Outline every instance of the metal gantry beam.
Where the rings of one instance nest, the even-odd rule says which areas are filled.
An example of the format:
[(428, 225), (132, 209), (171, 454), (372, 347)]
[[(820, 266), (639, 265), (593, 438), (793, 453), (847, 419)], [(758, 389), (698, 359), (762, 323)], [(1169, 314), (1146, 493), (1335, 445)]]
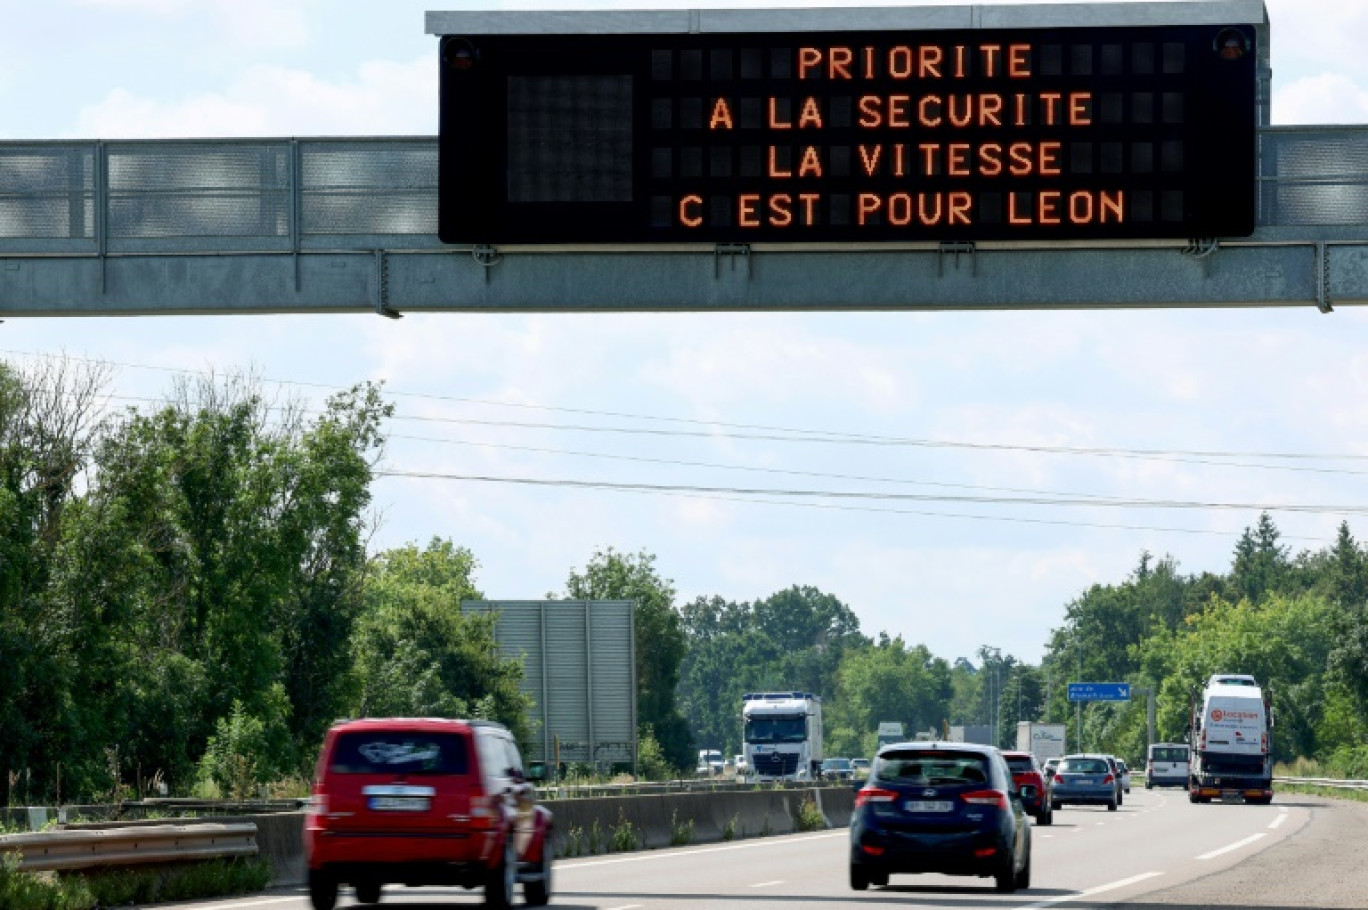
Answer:
[(0, 317), (258, 313), (538, 312), (775, 310), (998, 309), (1303, 306), (1322, 310), (1368, 302), (1368, 127), (1276, 127), (1260, 130), (1259, 224), (1253, 236), (1236, 240), (1029, 247), (1010, 243), (963, 245), (740, 246), (534, 247), (445, 246), (436, 238), (437, 142), (432, 137), (115, 142), (0, 143)]

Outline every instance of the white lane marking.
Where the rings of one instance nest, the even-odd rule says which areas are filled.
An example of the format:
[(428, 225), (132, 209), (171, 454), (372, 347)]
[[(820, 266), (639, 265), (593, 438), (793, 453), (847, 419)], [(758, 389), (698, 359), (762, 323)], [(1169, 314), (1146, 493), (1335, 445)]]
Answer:
[(293, 902), (297, 903), (306, 896), (302, 892), (298, 895), (289, 897), (262, 899), (248, 902), (241, 902), (229, 904), (214, 904), (214, 910), (240, 910), (240, 908), (251, 908), (260, 907), (272, 904)]
[(608, 908), (608, 910), (637, 910), (645, 906), (640, 904), (629, 904), (614, 908)]
[(1270, 829), (1276, 829), (1290, 817), (1286, 814), (1284, 809), (1284, 814), (1280, 814), (1266, 826)]
[(1019, 910), (1037, 910), (1052, 907), (1060, 903), (1087, 898), (1163, 875), (1163, 872), (1149, 872), (1073, 894), (1059, 896), (1036, 903), (1024, 906)]
[(1257, 833), (1235, 843), (1211, 852), (1196, 857), (1197, 860), (1204, 860), (1213, 858), (1239, 849), (1255, 842), (1266, 835), (1262, 833)]
[(774, 880), (776, 881), (771, 881), (753, 884), (748, 887), (753, 888), (763, 888), (783, 884), (783, 880)]
[(580, 863), (576, 862), (570, 863), (560, 862), (556, 863), (556, 874), (559, 875), (580, 869), (632, 862), (637, 862), (678, 857), (689, 857), (703, 854), (755, 848), (782, 846), (788, 844), (805, 842), (809, 840), (851, 836), (847, 830), (836, 831), (808, 836), (760, 839), (751, 843), (665, 852), (652, 852), (624, 857)]

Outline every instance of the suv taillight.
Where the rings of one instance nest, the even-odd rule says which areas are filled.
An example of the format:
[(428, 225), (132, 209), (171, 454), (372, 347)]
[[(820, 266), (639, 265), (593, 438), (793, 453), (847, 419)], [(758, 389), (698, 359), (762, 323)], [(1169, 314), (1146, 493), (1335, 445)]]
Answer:
[(1008, 809), (1008, 802), (1007, 795), (1001, 791), (993, 790), (983, 790), (966, 793), (960, 797), (965, 802), (972, 805), (992, 805), (1004, 810)]
[(878, 788), (866, 787), (856, 792), (855, 801), (855, 807), (858, 808), (867, 802), (880, 803), (890, 803), (896, 800), (897, 792)]

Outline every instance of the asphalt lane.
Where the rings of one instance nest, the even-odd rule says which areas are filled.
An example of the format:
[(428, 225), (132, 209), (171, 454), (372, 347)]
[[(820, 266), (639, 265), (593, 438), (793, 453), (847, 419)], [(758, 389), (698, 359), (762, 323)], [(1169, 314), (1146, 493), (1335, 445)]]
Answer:
[[(1053, 826), (1033, 826), (1032, 888), (1013, 894), (997, 894), (990, 879), (930, 875), (893, 877), (889, 886), (856, 893), (847, 887), (848, 831), (841, 830), (618, 855), (561, 860), (555, 867), (552, 906), (564, 910), (697, 910), (701, 908), (734, 907), (750, 910), (802, 910), (807, 907), (1020, 908), (1114, 905), (1149, 906), (1155, 896), (1233, 873), (1297, 835), (1317, 817), (1305, 802), (1259, 806), (1236, 804), (1191, 805), (1182, 791), (1135, 789), (1116, 813), (1090, 806), (1058, 809)], [(452, 889), (387, 887), (381, 904), (387, 909), (480, 906), (481, 893)], [(299, 890), (179, 906), (199, 910), (307, 910), (307, 898)], [(1248, 894), (1237, 890), (1213, 896), (1211, 906), (1248, 907)], [(338, 907), (354, 906), (351, 893), (345, 888)], [(1322, 823), (1329, 823), (1333, 809), (1320, 809)]]

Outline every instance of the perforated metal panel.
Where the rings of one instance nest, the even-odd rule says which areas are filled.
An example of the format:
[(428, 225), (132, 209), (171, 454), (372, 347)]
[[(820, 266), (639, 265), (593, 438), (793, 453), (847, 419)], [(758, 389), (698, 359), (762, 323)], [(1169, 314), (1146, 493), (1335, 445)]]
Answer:
[(1265, 188), (1261, 223), (1273, 226), (1326, 226), (1368, 224), (1368, 129), (1357, 127), (1334, 129), (1309, 127), (1305, 128), (1272, 128), (1261, 133), (1260, 149)]
[(533, 718), (537, 726), (532, 743), (525, 744), (529, 757), (540, 760), (593, 763), (600, 766), (617, 764), (636, 765), (636, 705), (633, 628), (634, 602), (627, 601), (463, 601), (463, 612), (497, 614), (495, 635), (501, 656), (523, 660), (524, 676), (520, 689), (534, 701)]

